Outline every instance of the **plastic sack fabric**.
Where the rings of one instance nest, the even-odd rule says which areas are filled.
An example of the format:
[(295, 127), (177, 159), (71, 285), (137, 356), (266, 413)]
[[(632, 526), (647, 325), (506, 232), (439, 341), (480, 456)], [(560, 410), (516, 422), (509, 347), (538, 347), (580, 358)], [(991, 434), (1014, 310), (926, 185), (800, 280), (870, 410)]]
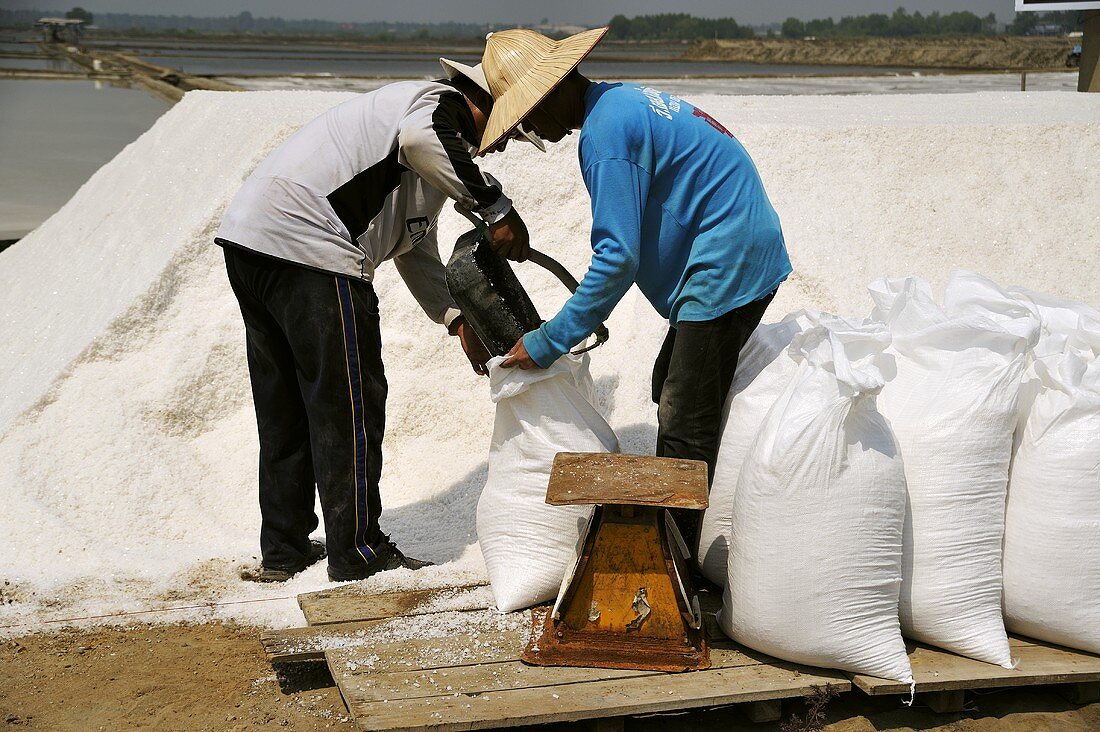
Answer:
[(587, 356), (566, 355), (547, 369), (501, 369), (499, 357), (489, 361), (491, 397), (497, 408), (491, 445), (487, 482), (478, 502), (476, 521), (478, 537), (498, 609), (507, 613), (555, 598), (593, 509), (589, 506), (551, 506), (544, 502), (554, 457), (559, 452), (618, 452), (618, 442), (614, 432), (592, 405), (594, 391)]
[(884, 351), (890, 339), (884, 326), (824, 317), (816, 326), (795, 337), (790, 350), (798, 364), (797, 371), (768, 413), (742, 465), (734, 501), (726, 587), (718, 623), (736, 641), (763, 652), (793, 662), (863, 673), (913, 684), (912, 674), (898, 620), (905, 500), (904, 471), (890, 427), (876, 408), (876, 396), (892, 366)]
[(1070, 351), (1036, 360), (1033, 369), (1035, 378), (1029, 385), (1009, 486), (1004, 545), (1004, 607), (1006, 626), (1015, 633), (1100, 654), (1100, 360), (1085, 357), (1080, 352)]
[(769, 410), (790, 382), (798, 368), (798, 364), (787, 352), (794, 337), (808, 327), (811, 314), (800, 311), (790, 314), (778, 323), (762, 325), (756, 329), (740, 353), (735, 377), (724, 407), (721, 438), (709, 499), (709, 506), (702, 518), (696, 560), (702, 574), (717, 585), (724, 587), (727, 577), (728, 545), (734, 497), (742, 463)]
[(953, 308), (949, 315), (936, 304), (927, 283), (917, 278), (878, 281), (869, 286), (876, 308), (873, 316), (889, 326), (893, 337), (890, 351), (897, 357), (897, 375), (882, 391), (878, 405), (895, 432), (904, 463), (908, 494), (905, 528), (905, 559), (899, 617), (906, 636), (965, 656), (1011, 668), (1013, 664), (1001, 611), (1001, 565), (1006, 493), (1021, 381), (1027, 353), (1039, 326), (1029, 311), (987, 280), (968, 273), (956, 273), (948, 283), (948, 299)]
[(1035, 350), (1037, 356), (1060, 354), (1068, 350), (1078, 351), (1087, 358), (1100, 358), (1100, 312), (1082, 303), (1017, 287), (1009, 287), (1009, 293), (1034, 312), (1041, 325), (1039, 343)]

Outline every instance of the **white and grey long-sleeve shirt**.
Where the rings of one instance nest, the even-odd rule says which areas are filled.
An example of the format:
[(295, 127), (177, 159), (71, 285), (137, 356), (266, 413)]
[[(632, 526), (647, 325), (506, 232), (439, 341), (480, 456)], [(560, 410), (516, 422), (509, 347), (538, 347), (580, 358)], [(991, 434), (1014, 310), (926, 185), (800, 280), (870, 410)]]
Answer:
[(474, 122), (464, 97), (446, 82), (416, 81), (390, 84), (337, 106), (300, 128), (255, 169), (231, 203), (215, 240), (312, 268), (371, 281), (379, 263), (393, 258), (403, 279), (426, 313), (437, 322), (448, 324), (458, 312), (448, 292), (436, 238), (437, 217), (449, 197), (494, 223), (512, 208), (497, 182), (478, 168), (471, 158), (478, 142)]

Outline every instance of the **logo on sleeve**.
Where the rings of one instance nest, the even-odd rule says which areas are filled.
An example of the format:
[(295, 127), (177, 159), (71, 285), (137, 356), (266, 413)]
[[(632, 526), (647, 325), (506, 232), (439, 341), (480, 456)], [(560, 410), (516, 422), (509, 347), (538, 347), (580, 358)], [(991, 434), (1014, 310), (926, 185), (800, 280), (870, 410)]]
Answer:
[(733, 136), (721, 123), (699, 108), (693, 108), (693, 115), (702, 118), (711, 126), (718, 131), (732, 138)]
[(406, 220), (405, 225), (411, 241), (414, 246), (424, 239), (431, 227), (431, 223), (427, 217), (415, 217)]

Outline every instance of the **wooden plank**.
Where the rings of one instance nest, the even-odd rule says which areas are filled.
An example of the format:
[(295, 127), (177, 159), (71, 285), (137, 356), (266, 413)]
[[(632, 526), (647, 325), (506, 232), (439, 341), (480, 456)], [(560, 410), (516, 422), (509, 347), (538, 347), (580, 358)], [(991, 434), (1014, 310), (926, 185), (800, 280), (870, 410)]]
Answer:
[[(628, 678), (665, 675), (655, 671), (569, 667), (529, 666), (519, 662), (519, 654), (506, 647), (500, 649), (493, 662), (479, 662), (465, 657), (461, 666), (446, 667), (446, 654), (434, 653), (429, 657), (429, 665), (421, 666), (425, 653), (410, 659), (410, 648), (404, 644), (387, 644), (356, 649), (336, 648), (325, 653), (333, 677), (341, 688), (354, 688), (356, 698), (363, 702), (406, 700), (434, 696), (449, 696), (455, 693), (470, 694)], [(712, 652), (712, 668), (730, 668), (762, 664), (759, 660), (740, 651), (720, 649)], [(387, 670), (381, 670), (381, 659), (388, 659)]]
[(708, 506), (707, 465), (701, 461), (610, 453), (557, 453), (550, 476), (546, 502), (553, 505), (619, 504), (675, 507), (701, 510)]
[(344, 671), (347, 654), (338, 649), (326, 653), (330, 670), (342, 692), (349, 691), (361, 702), (392, 702), (434, 697), (453, 696), (457, 693), (467, 696), (495, 692), (657, 675), (654, 671), (527, 666), (518, 660), (507, 662), (425, 670), (359, 674)]
[[(1079, 683), (1100, 681), (1100, 656), (1024, 639), (1010, 638), (1011, 655), (1018, 660), (1017, 668), (1010, 669), (966, 658), (941, 650), (922, 645), (910, 645), (909, 656), (918, 693), (925, 692), (1048, 684)], [(909, 688), (903, 683), (857, 674), (848, 674), (856, 687), (871, 695), (908, 694)]]
[(494, 601), (490, 587), (483, 584), (451, 588), (431, 589), (389, 593), (372, 593), (363, 590), (357, 582), (332, 589), (298, 595), (298, 601), (309, 625), (364, 621), (403, 616), (412, 616), (452, 611), (482, 610), (491, 606)]
[(369, 701), (361, 697), (355, 684), (346, 683), (339, 688), (360, 729), (385, 731), (430, 729), (442, 732), (576, 721), (804, 696), (817, 687), (830, 685), (842, 692), (849, 690), (851, 685), (840, 675), (786, 664), (780, 665), (753, 664), (745, 666), (679, 674), (652, 674), (627, 678), (469, 694), (456, 691), (449, 695), (385, 701)]
[(393, 643), (375, 643), (363, 646), (331, 649), (324, 653), (333, 673), (344, 676), (383, 676), (395, 673), (412, 685), (418, 675), (434, 676), (437, 670), (454, 673), (467, 666), (481, 667), (487, 664), (498, 664), (518, 661), (527, 636), (524, 631), (517, 629), (496, 633), (472, 633), (460, 637), (438, 638), (416, 638)]
[(260, 640), (271, 664), (318, 661), (324, 661), (324, 650), (354, 643), (368, 631), (392, 620), (378, 620), (266, 631), (261, 633)]
[[(518, 660), (529, 631), (528, 618), (470, 613), (469, 624), (453, 637), (420, 637), (394, 642), (393, 637), (408, 634), (404, 618), (394, 618), (354, 623), (326, 625), (264, 633), (261, 639), (273, 663), (325, 660), (325, 651), (341, 648), (348, 651), (350, 660), (364, 667), (373, 664), (378, 672), (457, 666), (467, 663), (480, 663)], [(384, 655), (375, 650), (384, 646), (387, 650)]]
[[(322, 662), (325, 652), (334, 648), (371, 648), (381, 643), (392, 643), (394, 637), (407, 633), (399, 617), (355, 623), (336, 623), (329, 625), (313, 625), (278, 631), (266, 631), (259, 636), (271, 664), (284, 664), (306, 662)], [(494, 660), (519, 659), (519, 650), (514, 648), (506, 658), (489, 654), (489, 644), (507, 642), (519, 648), (527, 641), (526, 621), (514, 623), (515, 627), (508, 627), (502, 617), (488, 618), (470, 612), (470, 622), (461, 637), (428, 637), (405, 641), (408, 652), (399, 658), (400, 668), (435, 668), (429, 663), (428, 655), (440, 656), (450, 654), (451, 661), (443, 664), (459, 666), (464, 658), (472, 658), (471, 663), (485, 663)]]

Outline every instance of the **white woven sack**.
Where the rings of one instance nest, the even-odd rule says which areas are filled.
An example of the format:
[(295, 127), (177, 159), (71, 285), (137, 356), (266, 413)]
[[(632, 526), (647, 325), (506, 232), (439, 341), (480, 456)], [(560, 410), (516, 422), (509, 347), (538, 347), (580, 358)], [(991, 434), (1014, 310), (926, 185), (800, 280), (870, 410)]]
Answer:
[(904, 472), (889, 426), (875, 408), (875, 395), (883, 385), (890, 358), (882, 354), (890, 339), (885, 327), (829, 318), (795, 338), (790, 350), (800, 362), (797, 372), (769, 412), (743, 463), (734, 502), (726, 589), (718, 623), (735, 640), (770, 655), (803, 664), (836, 668), (914, 683), (898, 619), (905, 499)]
[(736, 374), (724, 407), (721, 441), (709, 498), (709, 506), (701, 520), (699, 542), (696, 553), (697, 563), (703, 575), (716, 584), (724, 587), (727, 578), (728, 544), (734, 497), (742, 463), (768, 412), (795, 374), (799, 365), (787, 352), (793, 338), (808, 326), (810, 315), (805, 310), (790, 314), (778, 323), (761, 325), (754, 332), (739, 355)]
[(1037, 356), (1060, 354), (1070, 349), (1082, 352), (1085, 357), (1100, 357), (1100, 312), (1080, 302), (1032, 291), (1018, 287), (1009, 287), (1009, 293), (1032, 310), (1040, 320), (1041, 328), (1039, 344), (1035, 350)]
[(477, 533), (498, 609), (507, 613), (553, 599), (573, 558), (575, 547), (592, 514), (592, 506), (549, 506), (545, 501), (553, 459), (558, 452), (618, 452), (618, 442), (614, 432), (592, 405), (594, 393), (587, 355), (579, 357), (566, 355), (547, 369), (500, 368), (501, 357), (489, 362), (491, 396), (497, 407), (489, 460), (488, 479), (477, 506)]
[(1006, 624), (1012, 632), (1100, 654), (1100, 360), (1072, 351), (1039, 359), (1034, 365), (1033, 397), (1023, 419), (1009, 485), (1004, 546), (1004, 607)]
[[(1005, 296), (1000, 312), (995, 297), (983, 304), (987, 280), (977, 283), (973, 275), (959, 275), (948, 285), (960, 313), (948, 315), (934, 301), (928, 284), (916, 278), (877, 281), (870, 288), (876, 308), (874, 316), (889, 325), (893, 337), (891, 351), (897, 357), (897, 376), (881, 392), (879, 408), (890, 421), (900, 446), (908, 488), (905, 534), (906, 559), (899, 607), (903, 631), (907, 636), (963, 655), (1003, 666), (1013, 666), (1001, 613), (1001, 545), (1004, 531), (1004, 506), (1021, 379), (1030, 340), (1038, 326), (1027, 310)], [(984, 294), (964, 306), (966, 288), (980, 284)]]

